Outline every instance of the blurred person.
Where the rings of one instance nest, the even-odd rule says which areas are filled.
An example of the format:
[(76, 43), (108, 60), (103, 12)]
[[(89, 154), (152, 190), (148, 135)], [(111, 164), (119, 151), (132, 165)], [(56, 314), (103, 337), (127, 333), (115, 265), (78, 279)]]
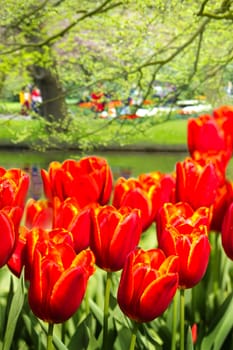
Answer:
[(31, 103), (31, 95), (30, 91), (28, 87), (24, 86), (21, 90), (19, 94), (19, 98), (21, 107), (21, 114), (27, 116), (29, 112)]
[(38, 87), (36, 86), (34, 86), (31, 93), (31, 107), (34, 112), (38, 114), (40, 113), (40, 108), (42, 101), (41, 93)]

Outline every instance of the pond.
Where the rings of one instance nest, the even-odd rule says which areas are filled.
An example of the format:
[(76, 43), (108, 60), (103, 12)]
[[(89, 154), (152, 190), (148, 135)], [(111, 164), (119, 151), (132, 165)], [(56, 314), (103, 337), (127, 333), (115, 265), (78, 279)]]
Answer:
[[(144, 173), (152, 171), (170, 172), (174, 170), (175, 163), (180, 160), (183, 160), (186, 155), (185, 153), (169, 153), (149, 152), (145, 153), (141, 152), (97, 152), (92, 154), (104, 157), (110, 165), (114, 175), (114, 178), (121, 176), (127, 177), (132, 176), (137, 176), (141, 173)], [(71, 158), (77, 159), (83, 156), (79, 153), (74, 151), (65, 152), (59, 151), (39, 152), (18, 150), (2, 151), (0, 153), (0, 166), (7, 168), (7, 169), (17, 167), (25, 170), (31, 174), (31, 191), (30, 196), (37, 198), (41, 196), (42, 190), (40, 174), (40, 169), (43, 168), (47, 169), (50, 162), (54, 160), (62, 162), (66, 159)]]
[[(189, 154), (181, 152), (103, 152), (97, 152), (92, 154), (104, 157), (108, 162), (111, 167), (115, 179), (121, 176), (128, 177), (135, 176), (135, 177), (142, 173), (145, 173), (153, 171), (160, 171), (163, 173), (168, 173), (175, 170), (175, 165), (177, 161), (181, 161)], [(65, 152), (59, 151), (40, 152), (16, 150), (9, 151), (0, 151), (0, 166), (7, 168), (7, 169), (15, 167), (23, 169), (31, 174), (31, 186), (29, 196), (38, 199), (42, 194), (42, 184), (40, 174), (40, 169), (43, 168), (47, 169), (50, 162), (55, 160), (61, 162), (69, 158), (78, 159), (84, 155), (74, 151)], [(228, 178), (233, 180), (233, 161), (231, 161), (228, 167)]]

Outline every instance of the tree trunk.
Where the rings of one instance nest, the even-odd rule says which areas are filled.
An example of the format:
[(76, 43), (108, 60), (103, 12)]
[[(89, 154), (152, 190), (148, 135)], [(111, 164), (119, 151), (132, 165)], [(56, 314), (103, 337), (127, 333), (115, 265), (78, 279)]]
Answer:
[[(41, 114), (50, 122), (58, 122), (62, 123), (62, 122), (67, 116), (67, 107), (65, 99), (65, 94), (63, 90), (62, 86), (56, 73), (51, 70), (36, 66), (34, 66), (29, 68), (35, 82), (38, 86), (41, 92), (43, 102), (41, 108)], [(62, 125), (59, 126), (62, 128)]]

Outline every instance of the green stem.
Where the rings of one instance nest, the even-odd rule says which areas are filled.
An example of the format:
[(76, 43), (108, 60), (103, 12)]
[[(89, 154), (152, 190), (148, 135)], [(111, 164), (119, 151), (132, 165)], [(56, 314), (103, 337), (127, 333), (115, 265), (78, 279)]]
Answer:
[(63, 343), (65, 343), (66, 333), (66, 322), (63, 322), (61, 326), (61, 339)]
[(89, 315), (90, 311), (89, 300), (89, 292), (88, 287), (85, 294), (85, 305), (86, 315)]
[(171, 350), (175, 350), (176, 348), (176, 337), (177, 321), (177, 294), (176, 294), (173, 300), (173, 313), (172, 330), (172, 335)]
[(134, 350), (135, 348), (137, 333), (138, 327), (138, 323), (136, 322), (135, 321), (132, 332), (130, 345), (129, 350)]
[(107, 276), (105, 290), (104, 308), (104, 312), (103, 329), (103, 350), (108, 350), (108, 325), (109, 307), (110, 294), (111, 286), (111, 272), (107, 272)]
[(53, 350), (53, 333), (54, 325), (53, 323), (49, 323), (48, 326), (47, 342), (47, 350)]
[(214, 266), (213, 272), (214, 276), (214, 280), (213, 287), (215, 297), (217, 297), (217, 294), (219, 286), (219, 272), (220, 260), (219, 247), (218, 242), (219, 236), (217, 233), (213, 233), (214, 235), (214, 249), (213, 247), (214, 254), (213, 258)]
[(185, 318), (185, 291), (184, 289), (180, 289), (180, 350), (184, 350), (184, 342), (185, 336), (184, 338)]

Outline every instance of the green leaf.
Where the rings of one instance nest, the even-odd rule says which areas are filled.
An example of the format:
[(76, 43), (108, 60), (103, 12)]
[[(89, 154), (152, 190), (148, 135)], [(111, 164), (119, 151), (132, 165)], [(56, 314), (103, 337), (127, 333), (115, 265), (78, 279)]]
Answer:
[(90, 308), (92, 312), (101, 325), (103, 325), (103, 310), (91, 299), (89, 299), (89, 302)]
[(117, 350), (128, 349), (130, 344), (131, 338), (131, 332), (129, 328), (124, 327), (118, 332), (116, 340), (114, 344), (114, 350)]
[(229, 333), (233, 327), (233, 319), (232, 315), (233, 305), (233, 296), (231, 293), (221, 306), (219, 310), (213, 323), (214, 326), (211, 329), (210, 333), (205, 337), (204, 338), (201, 344), (201, 350), (220, 350), (222, 345), (224, 342)]
[(193, 344), (192, 336), (191, 327), (188, 327), (187, 333), (186, 336), (186, 349), (188, 350), (192, 350), (194, 349)]
[[(157, 345), (161, 346), (163, 345), (163, 341), (154, 328), (150, 327), (149, 326), (149, 325), (145, 323), (146, 324), (142, 324), (142, 327), (144, 332), (146, 336), (155, 346)], [(168, 328), (167, 331), (166, 329), (167, 337), (170, 341), (170, 334)], [(165, 335), (165, 327), (163, 327), (164, 333)]]
[[(55, 349), (60, 350), (68, 350), (68, 349), (64, 343), (60, 340), (56, 334), (53, 334), (53, 343), (55, 347)], [(46, 334), (47, 335), (48, 329), (49, 328), (45, 326), (47, 325), (42, 322), (43, 321), (39, 321), (41, 327)]]
[(23, 314), (23, 316), (22, 317), (27, 331), (31, 340), (32, 340), (33, 344), (34, 347), (39, 350), (46, 347), (46, 337), (43, 337), (42, 335), (42, 331), (38, 332), (38, 328), (39, 322), (37, 318), (27, 314)]
[(7, 323), (6, 330), (3, 342), (3, 350), (10, 350), (14, 333), (18, 318), (22, 309), (24, 302), (24, 274), (22, 273), (21, 277), (18, 282), (18, 286), (16, 291), (12, 299)]
[(89, 343), (90, 337), (90, 333), (91, 319), (90, 321), (91, 315), (88, 315), (78, 326), (76, 330), (76, 331), (72, 337), (68, 346), (68, 349), (71, 350), (76, 350), (78, 345), (79, 350), (83, 350), (86, 349)]

